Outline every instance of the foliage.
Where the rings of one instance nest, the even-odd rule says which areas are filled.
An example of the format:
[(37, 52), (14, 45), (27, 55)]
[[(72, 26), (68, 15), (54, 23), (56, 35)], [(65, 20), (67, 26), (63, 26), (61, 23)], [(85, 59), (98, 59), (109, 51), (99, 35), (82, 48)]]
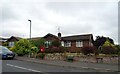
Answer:
[(106, 40), (107, 38), (109, 40), (111, 44), (115, 44), (114, 43), (113, 39), (109, 38), (110, 37), (106, 37), (100, 36), (102, 37), (98, 36), (97, 35), (96, 39), (93, 44), (95, 44), (93, 45), (97, 47), (98, 50), (99, 46), (102, 46)]
[(55, 40), (56, 41), (52, 41), (51, 45), (57, 47), (61, 46), (61, 43), (60, 42)]
[(38, 53), (37, 56), (39, 58), (44, 59), (45, 55), (45, 53)]
[(107, 38), (103, 45), (104, 46), (110, 46), (114, 47), (115, 46), (111, 43), (110, 42)]
[(56, 40), (54, 41), (52, 41), (50, 46), (47, 48), (45, 50), (46, 53), (62, 53), (68, 50), (64, 47), (60, 45), (62, 44), (58, 41)]
[(4, 42), (3, 45), (4, 46), (8, 46), (8, 42)]
[(84, 55), (87, 55), (91, 53), (94, 53), (95, 47), (91, 46), (84, 46), (81, 50)]
[(35, 40), (37, 41), (31, 40), (31, 43), (37, 47), (38, 49), (42, 46), (44, 46), (45, 40), (44, 38), (39, 38), (41, 39)]
[(49, 53), (62, 53), (68, 50), (64, 47), (62, 46), (57, 47), (53, 46), (49, 46), (49, 48), (44, 50), (46, 51), (44, 52)]
[(69, 63), (70, 62), (74, 61), (74, 55), (70, 54), (68, 54), (66, 55), (66, 59)]
[(119, 52), (120, 52), (120, 45), (115, 45)]
[(118, 50), (111, 46), (102, 46), (102, 53), (105, 54), (118, 54)]
[(17, 42), (16, 42), (14, 47), (13, 47), (9, 49), (17, 53), (19, 57), (20, 56), (30, 53), (31, 53), (31, 48), (33, 45), (26, 39), (21, 39)]
[(35, 46), (34, 45), (31, 49), (31, 51), (34, 53), (36, 53), (40, 50)]
[(104, 43), (102, 47), (102, 48), (101, 52), (105, 54), (118, 54), (118, 50), (115, 45), (114, 46), (111, 42), (110, 44), (110, 41), (107, 39)]
[(36, 55), (39, 51), (39, 49), (35, 46), (34, 45), (31, 49), (31, 51), (32, 55), (30, 55), (36, 57)]

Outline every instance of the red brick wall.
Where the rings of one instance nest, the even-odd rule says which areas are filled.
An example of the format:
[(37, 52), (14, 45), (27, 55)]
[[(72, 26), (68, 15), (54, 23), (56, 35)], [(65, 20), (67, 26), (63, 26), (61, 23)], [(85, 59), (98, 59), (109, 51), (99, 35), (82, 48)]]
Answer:
[[(79, 53), (82, 47), (76, 47), (76, 41), (72, 41), (71, 43), (71, 47), (65, 47), (69, 50), (68, 51), (72, 52), (76, 52), (79, 51)], [(89, 46), (89, 41), (85, 40), (87, 41), (83, 41), (83, 46)]]
[(89, 46), (89, 42), (90, 41), (87, 40), (83, 41), (83, 46)]

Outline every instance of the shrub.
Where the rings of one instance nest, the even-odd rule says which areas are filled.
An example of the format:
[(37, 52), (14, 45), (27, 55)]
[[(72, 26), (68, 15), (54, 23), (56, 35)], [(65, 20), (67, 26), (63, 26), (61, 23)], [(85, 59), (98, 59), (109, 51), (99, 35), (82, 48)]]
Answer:
[(83, 50), (81, 50), (84, 55), (87, 55), (91, 53), (94, 53), (95, 47), (91, 46), (86, 46), (81, 49)]
[(72, 55), (67, 55), (66, 59), (68, 59), (66, 60), (70, 62), (74, 61), (74, 56)]
[(5, 42), (1, 45), (5, 46), (8, 46), (8, 42)]
[(44, 50), (46, 51), (44, 52), (49, 53), (63, 53), (68, 50), (66, 48), (61, 46), (57, 47), (53, 46), (49, 46), (49, 48)]
[(38, 48), (41, 48), (39, 47), (44, 46), (45, 40), (44, 38), (41, 38), (35, 41), (33, 40), (29, 41)]
[(31, 52), (35, 54), (37, 54), (39, 50), (36, 46), (32, 46), (34, 47), (31, 47)]
[(118, 54), (119, 50), (117, 48), (114, 44), (110, 43), (111, 42), (107, 39), (104, 43), (101, 50), (103, 54)]
[(118, 54), (118, 49), (113, 48), (115, 47), (109, 46), (102, 46), (102, 53), (105, 54)]
[(39, 58), (44, 59), (45, 55), (45, 53), (38, 53), (37, 56)]
[(51, 44), (52, 46), (57, 47), (61, 46), (61, 43), (58, 41), (53, 41)]
[(116, 45), (116, 49), (118, 50), (118, 53), (120, 53), (120, 45)]
[(19, 57), (19, 55), (24, 55), (30, 53), (31, 53), (31, 48), (33, 45), (26, 39), (21, 39), (17, 42), (16, 42), (14, 47), (13, 47), (9, 49), (17, 53)]

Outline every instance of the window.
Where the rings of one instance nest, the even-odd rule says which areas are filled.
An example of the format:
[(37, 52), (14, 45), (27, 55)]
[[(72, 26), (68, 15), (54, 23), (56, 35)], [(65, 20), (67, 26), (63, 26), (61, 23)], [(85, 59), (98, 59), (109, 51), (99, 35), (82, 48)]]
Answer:
[(76, 47), (83, 47), (83, 42), (81, 41), (76, 41)]
[(67, 42), (65, 42), (65, 47), (71, 47), (71, 42), (69, 41)]
[(9, 42), (9, 46), (12, 47), (14, 46), (14, 42)]
[(50, 41), (46, 41), (45, 43), (45, 47), (48, 48), (50, 46), (51, 42)]
[(62, 41), (61, 44), (61, 46), (64, 46), (64, 41)]

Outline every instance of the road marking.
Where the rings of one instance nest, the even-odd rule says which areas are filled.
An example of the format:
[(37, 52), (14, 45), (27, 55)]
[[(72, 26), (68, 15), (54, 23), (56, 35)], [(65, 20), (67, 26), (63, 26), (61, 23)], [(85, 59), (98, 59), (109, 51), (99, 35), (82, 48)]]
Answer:
[(18, 66), (17, 66), (10, 64), (5, 64), (8, 66), (15, 67), (21, 69), (27, 70), (35, 72), (41, 72), (41, 71), (30, 69)]

